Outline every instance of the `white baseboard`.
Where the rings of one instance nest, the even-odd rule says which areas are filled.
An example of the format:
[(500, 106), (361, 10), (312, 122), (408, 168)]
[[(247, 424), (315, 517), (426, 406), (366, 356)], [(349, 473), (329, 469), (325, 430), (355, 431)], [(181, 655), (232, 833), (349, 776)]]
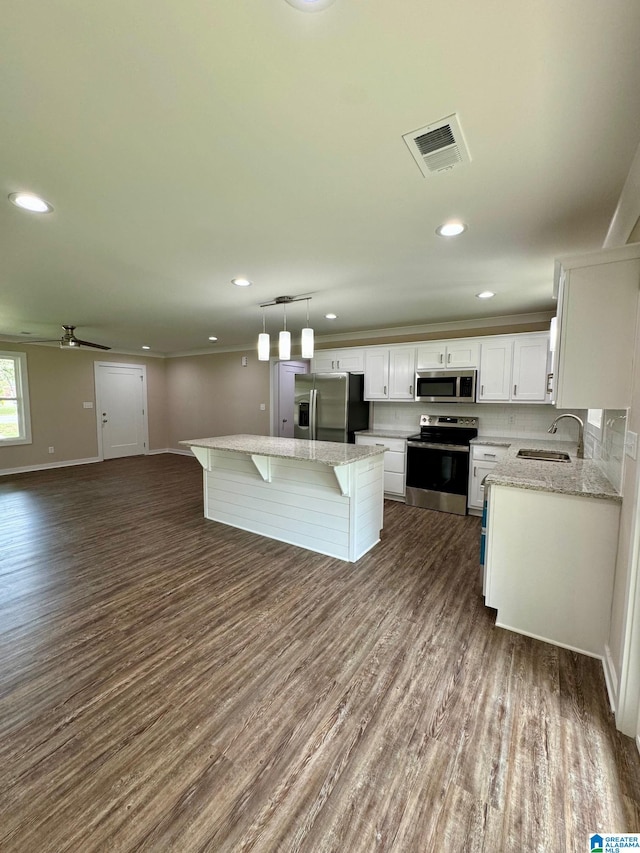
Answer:
[(618, 679), (617, 674), (609, 646), (605, 643), (605, 653), (603, 659), (603, 668), (606, 686), (610, 705), (612, 712), (616, 712), (618, 689)]
[(550, 644), (600, 660), (604, 662), (603, 656), (589, 650), (584, 649), (554, 640), (544, 636), (535, 634), (500, 622), (496, 619), (495, 626), (536, 639)]
[(194, 455), (189, 448), (169, 448), (166, 452), (173, 454), (186, 456), (193, 457)]
[(64, 461), (25, 466), (9, 469), (0, 469), (0, 476), (31, 472), (73, 466), (96, 463), (102, 461), (99, 457), (92, 457), (81, 459)]
[(168, 448), (161, 448), (163, 449), (159, 449), (149, 450), (146, 455), (155, 455), (168, 453), (173, 452)]

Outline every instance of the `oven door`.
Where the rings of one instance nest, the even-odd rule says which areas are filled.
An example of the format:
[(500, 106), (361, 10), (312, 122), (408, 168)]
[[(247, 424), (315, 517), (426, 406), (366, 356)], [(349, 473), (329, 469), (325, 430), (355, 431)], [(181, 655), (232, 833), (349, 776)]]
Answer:
[(407, 446), (406, 504), (416, 506), (464, 515), (467, 511), (468, 478), (469, 470), (469, 447), (417, 441), (408, 441)]

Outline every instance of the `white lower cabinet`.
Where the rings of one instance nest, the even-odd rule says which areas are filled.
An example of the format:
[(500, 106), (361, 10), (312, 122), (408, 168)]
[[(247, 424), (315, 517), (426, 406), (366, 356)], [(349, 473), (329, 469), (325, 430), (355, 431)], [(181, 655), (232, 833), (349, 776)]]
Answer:
[(356, 445), (385, 446), (384, 461), (384, 489), (385, 495), (396, 498), (404, 497), (406, 492), (406, 440), (372, 435), (356, 435)]
[(563, 493), (556, 493), (492, 484), (490, 490), (487, 537), (485, 588), (487, 606), (497, 609), (496, 625), (520, 633), (593, 656), (602, 657), (609, 634), (610, 614), (617, 548), (620, 504), (612, 501)]
[(469, 473), (468, 508), (472, 510), (478, 510), (480, 514), (483, 507), (485, 490), (484, 479), (495, 467), (497, 463), (506, 453), (508, 448), (502, 445), (472, 445)]

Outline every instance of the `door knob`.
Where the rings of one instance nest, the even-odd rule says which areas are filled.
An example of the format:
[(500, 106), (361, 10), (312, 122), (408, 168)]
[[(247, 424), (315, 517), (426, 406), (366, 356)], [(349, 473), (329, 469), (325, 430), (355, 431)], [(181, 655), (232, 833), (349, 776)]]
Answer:
[(285, 418), (283, 418), (282, 422), (285, 423), (287, 422), (287, 419)]

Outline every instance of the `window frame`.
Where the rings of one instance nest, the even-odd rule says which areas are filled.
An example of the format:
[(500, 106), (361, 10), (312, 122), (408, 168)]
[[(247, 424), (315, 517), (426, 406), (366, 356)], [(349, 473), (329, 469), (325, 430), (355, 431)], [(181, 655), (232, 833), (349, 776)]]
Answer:
[(16, 379), (16, 398), (8, 398), (4, 397), (1, 399), (16, 399), (18, 412), (18, 420), (20, 435), (16, 438), (4, 438), (0, 435), (0, 448), (9, 446), (31, 444), (32, 440), (27, 363), (27, 353), (11, 351), (0, 351), (0, 358), (13, 360)]

